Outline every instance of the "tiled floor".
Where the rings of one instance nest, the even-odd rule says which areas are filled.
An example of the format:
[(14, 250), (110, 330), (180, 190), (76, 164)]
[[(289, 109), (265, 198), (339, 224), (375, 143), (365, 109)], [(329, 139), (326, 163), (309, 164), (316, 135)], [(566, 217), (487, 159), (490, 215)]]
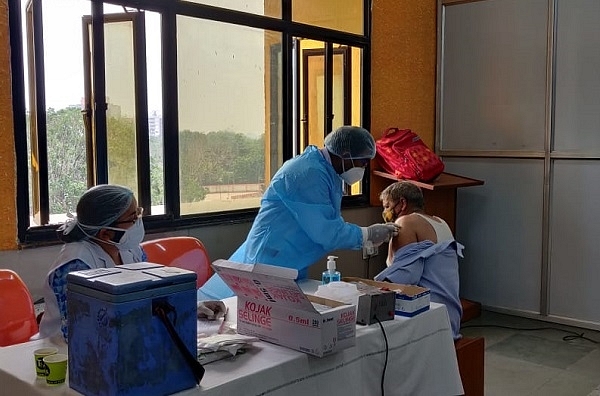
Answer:
[[(484, 310), (481, 316), (464, 324), (461, 334), (468, 337), (483, 336), (486, 343), (485, 366), (485, 396), (505, 395), (516, 396), (600, 396), (600, 332), (591, 330), (574, 328), (566, 326), (496, 313)], [(596, 344), (581, 338), (565, 341), (562, 338), (571, 334), (558, 329), (574, 331), (597, 342)], [(547, 328), (543, 330), (521, 331), (518, 329)], [(486, 327), (492, 325), (499, 327)]]

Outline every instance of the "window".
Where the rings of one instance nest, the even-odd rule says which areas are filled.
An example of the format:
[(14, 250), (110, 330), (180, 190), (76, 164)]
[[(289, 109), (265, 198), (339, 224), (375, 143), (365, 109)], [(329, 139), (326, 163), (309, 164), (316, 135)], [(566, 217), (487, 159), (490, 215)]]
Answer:
[[(90, 186), (107, 182), (130, 186), (144, 210), (144, 219), (147, 230), (249, 220), (256, 214), (264, 188), (285, 160), (300, 153), (309, 144), (322, 145), (325, 134), (343, 124), (369, 126), (369, 91), (370, 39), (368, 35), (370, 0), (353, 0), (350, 6), (343, 0), (321, 2), (322, 12), (316, 12), (310, 4), (300, 0), (200, 1), (117, 0), (110, 2), (84, 0), (9, 0), (9, 7), (20, 12), (22, 27), (11, 25), (11, 48), (23, 48), (12, 55), (13, 78), (18, 79), (14, 99), (17, 162), (19, 242), (25, 244), (54, 240), (54, 230), (75, 208), (78, 197)], [(367, 204), (368, 180), (348, 190), (344, 205)]]

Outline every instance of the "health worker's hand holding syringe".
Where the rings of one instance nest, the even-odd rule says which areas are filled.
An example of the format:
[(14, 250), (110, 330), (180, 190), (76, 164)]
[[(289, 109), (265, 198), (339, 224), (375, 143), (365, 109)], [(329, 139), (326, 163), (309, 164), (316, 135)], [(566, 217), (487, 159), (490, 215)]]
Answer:
[(400, 227), (394, 223), (387, 223), (385, 224), (374, 224), (370, 226), (366, 227), (361, 227), (363, 234), (363, 245), (368, 242), (372, 243), (374, 246), (378, 246), (384, 243), (389, 241), (392, 237), (397, 236)]

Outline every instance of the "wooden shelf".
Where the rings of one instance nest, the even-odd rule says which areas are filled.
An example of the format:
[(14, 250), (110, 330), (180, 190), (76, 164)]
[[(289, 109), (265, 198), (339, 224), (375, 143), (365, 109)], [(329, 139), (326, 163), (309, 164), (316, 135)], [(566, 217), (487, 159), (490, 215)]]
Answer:
[(395, 181), (408, 181), (422, 188), (429, 190), (452, 189), (471, 186), (483, 185), (484, 181), (444, 172), (431, 182), (423, 182), (396, 178), (394, 175), (374, 169), (373, 174), (381, 177)]

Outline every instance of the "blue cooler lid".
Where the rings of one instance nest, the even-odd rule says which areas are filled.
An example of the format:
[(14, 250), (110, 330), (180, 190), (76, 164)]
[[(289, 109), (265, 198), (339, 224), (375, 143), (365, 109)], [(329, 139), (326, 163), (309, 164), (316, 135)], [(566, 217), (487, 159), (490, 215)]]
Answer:
[(122, 265), (112, 268), (102, 268), (78, 271), (72, 272), (67, 275), (67, 280), (68, 284), (77, 285), (115, 295), (125, 294), (152, 289), (192, 282), (195, 284), (197, 276), (195, 272), (175, 267), (169, 267), (158, 264), (145, 262), (129, 264)]

